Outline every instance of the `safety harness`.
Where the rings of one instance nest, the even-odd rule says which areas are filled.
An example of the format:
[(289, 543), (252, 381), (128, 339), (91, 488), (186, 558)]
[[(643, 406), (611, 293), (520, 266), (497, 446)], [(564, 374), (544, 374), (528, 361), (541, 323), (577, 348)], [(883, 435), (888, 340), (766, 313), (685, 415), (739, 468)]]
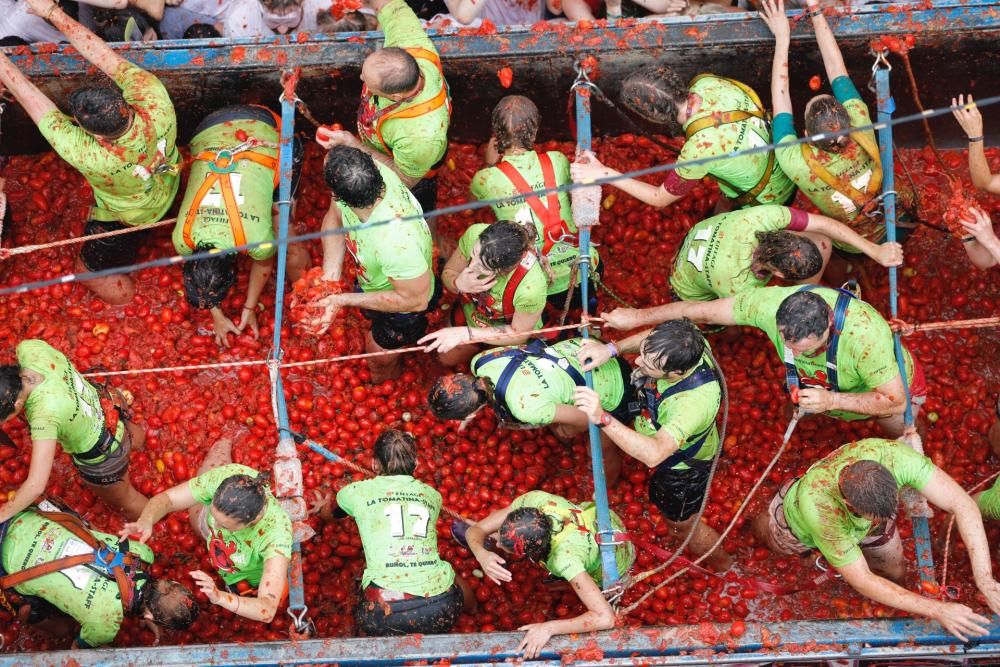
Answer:
[[(738, 88), (751, 100), (755, 108), (750, 110), (736, 110), (711, 113), (690, 122), (685, 129), (686, 140), (691, 140), (695, 135), (704, 130), (756, 118), (762, 121), (766, 128), (770, 128), (770, 120), (765, 108), (756, 92), (748, 86), (736, 80), (711, 74), (705, 73), (696, 76), (689, 84), (689, 88), (699, 81), (708, 78), (724, 81)], [(765, 189), (774, 171), (776, 161), (775, 152), (770, 150), (765, 171), (757, 183), (750, 190), (744, 191), (718, 176), (712, 173), (713, 178), (739, 195), (732, 200), (737, 207), (745, 206), (755, 200)]]
[(487, 292), (472, 294), (461, 293), (462, 302), (474, 304), (476, 311), (489, 320), (494, 320), (499, 313), (507, 324), (511, 324), (515, 313), (514, 299), (518, 288), (525, 277), (538, 261), (533, 251), (529, 250), (524, 255), (518, 265), (510, 275), (502, 296), (501, 311), (497, 311), (495, 307), (495, 299)]
[[(703, 362), (688, 376), (661, 392), (657, 391), (657, 380), (648, 379), (638, 392), (643, 414), (652, 424), (655, 430), (659, 430), (661, 425), (657, 418), (660, 405), (667, 399), (683, 392), (694, 390), (706, 384), (719, 381), (715, 370), (709, 366), (707, 362)], [(669, 469), (694, 457), (698, 454), (715, 426), (714, 420), (707, 428), (688, 439), (686, 447), (680, 448), (657, 466), (657, 470)]]
[[(850, 303), (859, 297), (847, 289), (836, 288), (838, 295), (834, 310), (834, 320), (827, 345), (825, 361), (827, 372), (827, 379), (830, 391), (839, 392), (838, 374), (836, 360), (837, 351)], [(783, 345), (782, 352), (783, 362), (785, 367), (787, 388), (793, 401), (797, 403), (800, 386), (800, 380), (794, 357), (789, 349)], [(796, 291), (811, 291), (822, 287), (815, 285), (804, 285)]]
[(541, 223), (543, 231), (543, 241), (542, 254), (547, 255), (556, 242), (572, 239), (573, 235), (561, 215), (561, 209), (557, 193), (553, 191), (557, 186), (555, 172), (550, 156), (546, 153), (539, 153), (538, 157), (539, 165), (542, 172), (545, 189), (550, 190), (544, 204), (538, 196), (531, 194), (534, 190), (512, 163), (501, 160), (496, 166), (511, 183), (519, 194), (525, 196), (525, 202)]
[(134, 164), (133, 175), (144, 181), (150, 180), (153, 175), (176, 174), (180, 172), (179, 165), (170, 163), (166, 154), (166, 139), (156, 139), (153, 121), (146, 110), (137, 106), (131, 106), (132, 110), (143, 122), (142, 131), (146, 146), (156, 146), (156, 152), (151, 155), (149, 153), (128, 149), (114, 142), (104, 138), (95, 136), (99, 144), (109, 152), (117, 156), (124, 162)]
[(499, 359), (507, 359), (507, 363), (494, 386), (493, 410), (502, 422), (521, 423), (513, 417), (506, 400), (506, 392), (512, 378), (524, 361), (529, 358), (545, 358), (551, 361), (568, 375), (577, 387), (587, 386), (583, 375), (564, 358), (551, 353), (549, 347), (542, 341), (535, 339), (520, 347), (495, 349), (480, 355), (473, 367), (473, 373), (478, 374), (484, 365)]
[[(79, 566), (84, 566), (107, 578), (114, 580), (118, 587), (124, 612), (128, 613), (136, 598), (136, 584), (138, 579), (146, 576), (141, 571), (142, 560), (139, 556), (127, 550), (128, 541), (120, 542), (116, 551), (90, 533), (79, 518), (69, 513), (57, 511), (46, 511), (35, 508), (31, 510), (46, 519), (60, 525), (89, 547), (92, 552), (63, 557), (13, 573), (0, 575), (0, 601), (6, 603), (3, 592), (37, 578)], [(5, 535), (12, 520), (6, 523), (0, 533), (0, 546)]]
[(230, 175), (237, 170), (239, 161), (246, 160), (260, 165), (274, 172), (274, 186), (277, 187), (279, 180), (278, 161), (275, 157), (254, 151), (255, 148), (265, 147), (274, 148), (273, 144), (252, 138), (235, 147), (213, 151), (203, 151), (192, 157), (192, 161), (203, 161), (208, 163), (209, 172), (197, 190), (185, 217), (182, 232), (184, 242), (192, 251), (197, 249), (192, 234), (193, 226), (202, 202), (206, 195), (218, 184), (233, 236), (235, 246), (246, 246), (247, 240)]
[(870, 159), (872, 166), (872, 176), (867, 189), (868, 193), (858, 190), (845, 175), (836, 175), (830, 172), (822, 162), (817, 158), (815, 150), (807, 143), (801, 143), (801, 149), (802, 155), (810, 170), (815, 176), (837, 192), (846, 197), (853, 203), (857, 211), (855, 219), (868, 216), (878, 204), (879, 199), (878, 194), (881, 188), (883, 175), (878, 146), (874, 138), (863, 132), (851, 132), (850, 138), (861, 147)]
[[(358, 116), (358, 135), (372, 139), (376, 139), (382, 150), (392, 158), (393, 152), (382, 136), (382, 124), (389, 120), (408, 119), (422, 116), (445, 106), (450, 120), (452, 109), (447, 83), (444, 79), (442, 63), (438, 54), (433, 51), (417, 47), (403, 49), (416, 59), (432, 63), (442, 75), (442, 86), (435, 96), (422, 102), (403, 107), (423, 91), (423, 77), (417, 91), (409, 97), (395, 102), (387, 107), (377, 110), (373, 109), (372, 95), (366, 85), (362, 88), (362, 106)], [(423, 176), (427, 178), (433, 176), (434, 168)]]

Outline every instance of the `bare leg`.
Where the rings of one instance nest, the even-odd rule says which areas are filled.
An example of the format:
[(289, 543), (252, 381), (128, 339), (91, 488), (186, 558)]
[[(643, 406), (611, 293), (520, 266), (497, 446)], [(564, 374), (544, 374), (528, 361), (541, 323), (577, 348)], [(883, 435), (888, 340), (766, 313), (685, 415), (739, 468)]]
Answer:
[(770, 538), (770, 532), (769, 528), (770, 518), (769, 512), (765, 510), (756, 515), (752, 522), (752, 533), (757, 543), (762, 544), (766, 546), (773, 551), (777, 551), (776, 550)]
[[(232, 441), (227, 438), (221, 438), (209, 449), (198, 470), (197, 475), (203, 474), (213, 469), (232, 462)], [(199, 504), (189, 511), (189, 521), (196, 534), (205, 537), (204, 528), (202, 517), (207, 508), (206, 506)]]
[(613, 441), (602, 433), (601, 438), (602, 453), (606, 482), (609, 487), (614, 486), (620, 476), (623, 458), (622, 452)]
[(311, 258), (306, 248), (299, 244), (292, 244), (288, 245), (286, 270), (288, 279), (293, 282), (301, 278), (306, 271), (310, 268)]
[[(371, 357), (367, 359), (369, 370), (371, 374), (371, 380), (373, 384), (379, 384), (388, 379), (393, 379), (399, 376), (402, 370), (402, 359), (400, 354), (394, 354), (385, 356)], [(387, 351), (376, 343), (370, 331), (366, 337), (366, 352), (384, 352)]]
[[(685, 538), (694, 524), (694, 532), (686, 548), (695, 556), (703, 556), (719, 538), (719, 534), (711, 527), (697, 519), (697, 514), (681, 522), (667, 521), (671, 535), (678, 544)], [(705, 562), (714, 569), (721, 572), (728, 570), (733, 565), (733, 557), (720, 546), (712, 552)]]
[[(120, 275), (109, 276), (79, 281), (102, 300), (111, 305), (123, 305), (128, 303), (133, 299), (136, 290), (134, 281), (130, 276), (124, 274)], [(74, 267), (74, 272), (81, 273), (90, 271), (78, 257)]]
[(110, 485), (100, 486), (87, 483), (92, 492), (106, 504), (121, 511), (122, 515), (129, 521), (136, 521), (149, 499), (137, 491), (132, 485), (127, 476), (124, 480)]
[(132, 444), (131, 446), (133, 450), (140, 451), (144, 449), (146, 435), (146, 431), (144, 427), (131, 421), (126, 421), (125, 426), (128, 431)]

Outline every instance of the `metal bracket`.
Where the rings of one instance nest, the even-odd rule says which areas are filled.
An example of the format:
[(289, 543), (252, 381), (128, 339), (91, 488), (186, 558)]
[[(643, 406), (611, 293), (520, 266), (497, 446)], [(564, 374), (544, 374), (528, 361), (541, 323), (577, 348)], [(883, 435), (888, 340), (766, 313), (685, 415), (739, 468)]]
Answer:
[(296, 631), (302, 633), (308, 632), (314, 629), (314, 626), (311, 620), (306, 618), (308, 611), (308, 605), (303, 605), (300, 611), (296, 613), (291, 606), (288, 608), (287, 613), (292, 620)]
[[(617, 545), (628, 543), (626, 542), (630, 541), (622, 536), (627, 535), (621, 531), (615, 530), (610, 530), (606, 531), (599, 531), (595, 533), (595, 541), (599, 546), (610, 545), (618, 546)], [(611, 539), (605, 541), (602, 536), (605, 535), (610, 535)]]

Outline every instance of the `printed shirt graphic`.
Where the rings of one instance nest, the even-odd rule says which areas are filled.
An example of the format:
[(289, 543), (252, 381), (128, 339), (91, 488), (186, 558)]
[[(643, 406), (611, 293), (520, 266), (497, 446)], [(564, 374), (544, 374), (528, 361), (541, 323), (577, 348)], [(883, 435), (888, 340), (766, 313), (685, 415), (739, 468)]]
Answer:
[(176, 118), (174, 108), (166, 89), (156, 77), (130, 63), (123, 63), (114, 78), (128, 104), (142, 112), (136, 112), (131, 127), (123, 136), (109, 142), (99, 140), (78, 126), (72, 118), (57, 110), (47, 113), (38, 124), (39, 130), (57, 153), (81, 173), (93, 188), (96, 205), (91, 215), (92, 219), (103, 221), (115, 221), (128, 225), (141, 225), (158, 221), (171, 206), (179, 186), (179, 175), (174, 173), (153, 174), (146, 178), (136, 173), (136, 155), (145, 167), (160, 162), (156, 157), (162, 149), (165, 164), (178, 165), (181, 157), (176, 147)]
[[(377, 167), (385, 183), (385, 193), (382, 199), (372, 210), (367, 221), (371, 223), (389, 221), (398, 217), (405, 220), (371, 228), (353, 229), (364, 224), (349, 207), (338, 201), (346, 233), (347, 249), (358, 267), (358, 282), (364, 293), (393, 290), (391, 280), (409, 280), (418, 278), (431, 270), (433, 249), (430, 231), (422, 217), (422, 209), (407, 187), (392, 170), (376, 162)], [(435, 278), (432, 271), (428, 297), (433, 293)]]
[(366, 562), (362, 580), (362, 588), (374, 584), (385, 589), (428, 598), (443, 593), (453, 584), (455, 575), (451, 565), (439, 557), (436, 525), (442, 502), (440, 492), (408, 475), (379, 476), (371, 479), (353, 483), (340, 490), (337, 495), (337, 505), (355, 519), (362, 539)]
[[(894, 351), (892, 332), (884, 318), (870, 304), (855, 298), (849, 305), (836, 356), (839, 390), (845, 393), (869, 392), (897, 377), (899, 373)], [(776, 324), (776, 315), (782, 301), (800, 289), (796, 286), (784, 287), (775, 286), (749, 290), (736, 295), (733, 307), (733, 318), (739, 324), (757, 327), (767, 335), (778, 352), (779, 360), (783, 358), (784, 345)], [(817, 387), (831, 389), (826, 364), (826, 347), (814, 354), (796, 356), (794, 361), (802, 387)], [(835, 306), (839, 292), (828, 287), (811, 290), (825, 300), (832, 310)], [(842, 411), (831, 411), (824, 414), (846, 420), (868, 419), (872, 416)], [(913, 384), (913, 361), (907, 349), (903, 347), (908, 383)]]
[[(240, 530), (231, 531), (218, 527), (210, 511), (206, 509), (206, 522), (210, 533), (207, 542), (209, 556), (225, 583), (231, 585), (244, 580), (254, 587), (259, 585), (265, 562), (270, 558), (280, 556), (290, 559), (292, 543), (292, 528), (290, 519), (268, 490), (264, 516), (257, 522)], [(228, 464), (211, 470), (190, 480), (187, 485), (196, 501), (207, 506), (211, 505), (216, 491), (226, 478), (242, 474), (256, 478), (259, 474), (257, 470), (238, 464)]]
[(832, 566), (841, 567), (856, 561), (862, 554), (859, 544), (872, 530), (872, 522), (850, 512), (839, 489), (839, 476), (842, 469), (854, 462), (864, 460), (876, 461), (888, 468), (895, 478), (899, 488), (908, 485), (920, 491), (931, 479), (934, 467), (930, 459), (918, 453), (906, 444), (893, 440), (870, 438), (847, 444), (812, 466), (805, 475), (791, 486), (784, 501), (784, 514), (792, 533), (806, 546), (818, 548)]
[[(113, 578), (106, 577), (85, 566), (78, 566), (30, 580), (14, 588), (19, 594), (41, 597), (81, 624), (80, 638), (90, 646), (101, 646), (111, 643), (119, 631), (124, 615), (118, 586)], [(11, 574), (67, 556), (90, 553), (91, 549), (68, 530), (30, 510), (18, 514), (12, 519), (1, 548), (3, 569)], [(153, 551), (147, 546), (131, 540), (126, 548), (147, 563), (153, 563)], [(114, 549), (118, 548), (118, 537), (91, 529), (93, 535)], [(137, 582), (137, 589), (145, 583), (141, 580)]]

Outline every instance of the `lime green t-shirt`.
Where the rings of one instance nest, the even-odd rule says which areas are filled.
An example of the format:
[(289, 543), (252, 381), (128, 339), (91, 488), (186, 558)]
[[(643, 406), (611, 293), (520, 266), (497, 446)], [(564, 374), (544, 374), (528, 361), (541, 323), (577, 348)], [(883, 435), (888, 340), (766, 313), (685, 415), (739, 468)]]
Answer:
[[(562, 405), (574, 406), (573, 397), (576, 385), (571, 377), (563, 368), (563, 364), (573, 368), (582, 375), (581, 367), (576, 355), (582, 344), (582, 339), (574, 338), (548, 346), (546, 355), (529, 355), (518, 366), (518, 370), (511, 377), (505, 395), (507, 407), (513, 417), (521, 423), (540, 426), (551, 424), (554, 420), (557, 406)], [(593, 370), (594, 389), (598, 393), (603, 408), (608, 411), (615, 410), (621, 403), (625, 390), (625, 382), (617, 360), (612, 359)], [(487, 377), (496, 386), (502, 373), (512, 361), (509, 357), (490, 360), (476, 370), (477, 361), (485, 355), (490, 355), (488, 351), (475, 356), (470, 364), (477, 377)], [(518, 349), (514, 346), (505, 349)]]
[[(125, 615), (116, 581), (82, 565), (32, 579), (14, 588), (18, 593), (42, 598), (73, 618), (81, 625), (79, 638), (93, 648), (111, 643), (118, 633)], [(14, 573), (68, 556), (92, 553), (92, 549), (68, 530), (28, 509), (12, 518), (1, 548), (3, 569), (8, 573)], [(136, 541), (129, 541), (126, 548), (147, 563), (153, 563), (154, 555), (149, 547)], [(97, 538), (116, 550), (120, 541), (116, 536), (93, 530), (89, 530)], [(146, 583), (141, 578), (136, 584), (138, 590)]]
[(455, 577), (453, 567), (439, 556), (436, 525), (442, 504), (440, 492), (408, 475), (380, 475), (374, 478), (349, 484), (337, 493), (337, 505), (357, 522), (365, 554), (366, 565), (362, 580), (362, 588), (374, 584), (385, 589), (423, 597), (440, 595), (453, 585)]
[[(873, 306), (859, 299), (852, 299), (848, 309), (836, 356), (839, 391), (845, 393), (860, 393), (869, 392), (897, 377), (899, 373), (894, 351), (893, 336), (889, 325)], [(736, 295), (733, 307), (733, 318), (738, 324), (753, 326), (764, 331), (783, 360), (784, 345), (776, 323), (776, 314), (783, 300), (801, 289), (797, 286), (783, 287), (774, 286), (753, 289)], [(824, 347), (818, 354), (796, 356), (794, 360), (802, 387), (830, 388), (827, 378), (826, 352)], [(824, 299), (831, 309), (835, 308), (839, 291), (828, 288), (819, 288), (811, 291)], [(850, 421), (868, 419), (872, 416), (842, 411), (829, 411), (826, 415)], [(908, 383), (912, 384), (914, 367), (912, 358), (905, 346), (903, 350)]]
[[(474, 295), (474, 301), (470, 303), (463, 301), (462, 306), (466, 321), (472, 326), (483, 328), (502, 326), (507, 324), (503, 311), (504, 296), (514, 271), (505, 275), (498, 275), (495, 283), (486, 294)], [(535, 262), (523, 277), (517, 286), (513, 296), (513, 304), (516, 312), (538, 313), (544, 310), (547, 293), (547, 278), (540, 264)], [(470, 260), (476, 242), (489, 225), (480, 223), (471, 225), (458, 241), (458, 248), (466, 260)], [(540, 317), (535, 328), (542, 328), (542, 322)]]
[[(265, 512), (260, 520), (240, 530), (232, 531), (219, 527), (212, 516), (210, 510), (206, 510), (205, 518), (209, 531), (207, 542), (209, 558), (226, 584), (231, 585), (244, 580), (254, 587), (259, 585), (263, 572), (265, 562), (274, 557), (290, 558), (293, 539), (291, 520), (268, 489)], [(207, 506), (211, 505), (217, 489), (228, 478), (237, 475), (246, 475), (255, 478), (259, 475), (257, 470), (238, 464), (229, 464), (215, 468), (188, 481), (189, 490), (196, 501)]]
[[(552, 273), (552, 281), (548, 287), (548, 294), (559, 294), (568, 290), (573, 264), (579, 256), (578, 242), (574, 240), (555, 242), (548, 252), (547, 257)], [(478, 200), (499, 199), (518, 195), (519, 191), (505, 174), (495, 166), (479, 170), (474, 176), (470, 185), (470, 194)], [(528, 151), (520, 154), (506, 156), (501, 160), (513, 165), (533, 190), (544, 190), (546, 186), (537, 151)], [(490, 205), (498, 220), (515, 221), (520, 211), (526, 207), (530, 213), (537, 232), (536, 249), (541, 253), (544, 247), (545, 232), (542, 222), (522, 198)], [(555, 177), (555, 185), (560, 186), (572, 182), (569, 160), (559, 151), (548, 151)], [(557, 198), (561, 218), (571, 235), (577, 233), (568, 192), (559, 192)], [(596, 247), (591, 245), (591, 266), (595, 270), (600, 260)], [(542, 206), (548, 206), (548, 197), (542, 197)], [(578, 275), (575, 284), (580, 284)]]
[[(240, 245), (274, 241), (274, 228), (272, 215), (273, 187), (275, 170), (247, 159), (237, 161), (235, 171), (228, 174), (217, 174), (210, 169), (211, 161), (196, 160), (192, 163), (185, 194), (178, 214), (173, 236), (174, 249), (181, 255), (190, 255), (201, 244), (220, 249), (229, 249)], [(279, 135), (275, 128), (259, 120), (242, 119), (217, 124), (203, 130), (192, 139), (190, 148), (193, 156), (205, 151), (213, 153), (240, 145), (245, 139), (237, 139), (237, 132), (271, 145), (251, 149), (253, 153), (277, 160)], [(210, 178), (229, 179), (237, 206), (245, 240), (237, 245), (219, 181), (217, 179), (201, 200), (194, 219), (189, 229), (186, 220), (200, 187)], [(247, 253), (256, 261), (271, 258), (277, 250), (273, 244), (252, 247)], [(193, 248), (185, 240), (185, 229), (187, 229)]]
[[(162, 83), (153, 75), (130, 63), (122, 63), (114, 79), (128, 104), (136, 110), (132, 124), (122, 137), (112, 140), (100, 140), (79, 127), (71, 117), (57, 110), (49, 111), (38, 123), (39, 130), (56, 152), (83, 175), (93, 189), (96, 204), (91, 214), (92, 219), (103, 221), (116, 221), (126, 225), (142, 225), (158, 221), (169, 209), (178, 190), (180, 155), (176, 147), (176, 116), (170, 97)], [(160, 163), (179, 167), (177, 173), (150, 174), (147, 178), (137, 173), (137, 164), (152, 172), (150, 167)]]
[[(532, 491), (515, 499), (511, 505), (513, 509), (525, 507), (538, 509), (550, 518), (553, 528), (550, 553), (544, 565), (549, 572), (568, 581), (585, 572), (601, 587), (602, 581), (602, 566), (599, 546), (596, 540), (596, 511), (593, 503), (575, 504), (561, 497), (541, 491)], [(625, 541), (617, 546), (615, 554), (619, 576), (625, 576), (635, 559), (635, 548), (631, 542)], [(612, 527), (617, 530), (624, 530), (624, 524), (615, 513), (611, 512)]]
[(1000, 479), (998, 479), (991, 488), (981, 494), (977, 500), (978, 505), (984, 518), (989, 519), (1000, 519)]
[[(723, 156), (733, 152), (765, 146), (771, 143), (771, 133), (767, 122), (757, 117), (706, 128), (686, 140), (678, 158), (678, 163), (716, 156)], [(719, 180), (720, 189), (728, 198), (736, 198), (743, 192), (753, 189), (765, 174), (768, 162), (768, 153), (761, 152), (722, 159), (703, 164), (677, 167), (677, 175), (688, 180), (698, 180), (707, 175)], [(688, 93), (698, 95), (701, 99), (700, 109), (684, 123), (685, 130), (696, 120), (716, 114), (738, 111), (757, 111), (758, 107), (747, 93), (727, 80), (713, 76), (705, 76), (692, 84)], [(794, 191), (794, 184), (782, 171), (779, 165), (775, 164), (767, 185), (751, 204), (783, 204)]]
[(410, 191), (390, 168), (375, 162), (385, 184), (385, 193), (369, 214), (368, 222), (373, 223), (400, 218), (401, 221), (365, 229), (353, 229), (364, 224), (348, 206), (338, 201), (346, 231), (346, 246), (358, 266), (357, 280), (364, 293), (393, 290), (390, 280), (413, 280), (429, 272), (432, 276), (427, 298), (433, 293), (435, 279), (432, 269), (432, 240), (429, 228), (422, 218), (422, 209)]
[[(83, 378), (63, 354), (42, 340), (23, 340), (16, 348), (17, 361), (20, 368), (33, 371), (44, 377), (44, 381), (33, 389), (25, 402), (24, 411), (29, 425), (32, 441), (56, 440), (70, 456), (87, 452), (96, 445), (105, 428), (105, 417), (96, 388)], [(116, 441), (109, 451), (116, 451), (123, 435), (124, 426), (120, 420), (116, 433)], [(86, 460), (87, 465), (104, 462), (106, 456)]]
[[(689, 230), (676, 256), (674, 270), (670, 278), (671, 287), (679, 298), (686, 301), (708, 301), (732, 296), (744, 290), (766, 285), (770, 278), (770, 273), (760, 276), (751, 269), (754, 254), (759, 244), (756, 233), (788, 229), (793, 221), (792, 209), (777, 205), (763, 205), (733, 211), (709, 218), (697, 224)], [(801, 231), (803, 226), (792, 230)]]
[[(721, 404), (721, 388), (717, 380), (686, 391), (682, 391), (667, 398), (660, 403), (657, 416), (660, 428), (665, 430), (679, 446), (679, 451), (688, 448), (691, 438), (711, 429), (699, 451), (690, 460), (704, 461), (712, 459), (719, 446), (719, 435), (716, 424), (716, 416)], [(656, 392), (661, 394), (704, 365), (710, 368), (714, 368), (706, 352), (696, 367), (683, 377), (674, 382), (661, 378), (656, 381)], [(638, 433), (652, 437), (658, 432), (647, 414), (636, 417), (635, 428)], [(684, 462), (676, 464), (673, 469), (685, 469), (690, 467)]]
[(885, 466), (893, 474), (899, 487), (908, 486), (921, 490), (930, 480), (934, 470), (932, 461), (901, 442), (877, 438), (870, 438), (846, 444), (809, 468), (805, 475), (791, 486), (784, 500), (784, 515), (793, 534), (806, 546), (817, 548), (834, 568), (854, 563), (862, 554), (859, 544), (872, 530), (872, 522), (849, 511), (839, 488), (840, 471), (851, 463), (863, 460), (875, 461)]
[[(365, 144), (390, 155), (400, 172), (414, 178), (422, 177), (442, 159), (448, 147), (447, 135), (450, 122), (450, 114), (446, 104), (411, 118), (390, 118), (381, 124), (382, 143), (372, 131), (366, 131), (359, 122), (359, 135)], [(402, 0), (393, 0), (378, 12), (379, 29), (385, 34), (384, 47), (417, 48), (438, 53), (413, 10)], [(400, 108), (409, 108), (434, 99), (446, 84), (438, 65), (418, 56), (416, 61), (423, 79), (423, 88), (415, 97)], [(365, 102), (379, 111), (396, 103), (387, 97), (374, 96)]]

